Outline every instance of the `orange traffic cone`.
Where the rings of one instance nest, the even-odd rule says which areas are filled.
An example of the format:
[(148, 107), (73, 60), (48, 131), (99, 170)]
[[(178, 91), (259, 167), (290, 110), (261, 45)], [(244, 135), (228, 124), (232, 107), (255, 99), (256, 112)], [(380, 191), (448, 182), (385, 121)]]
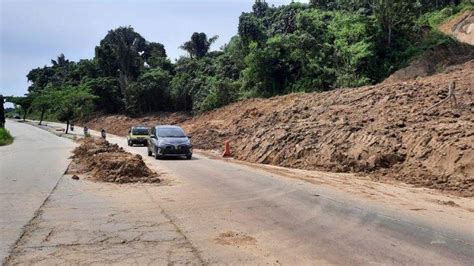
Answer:
[(230, 150), (230, 146), (229, 141), (227, 141), (225, 142), (224, 151), (222, 155), (224, 157), (232, 157), (232, 154)]

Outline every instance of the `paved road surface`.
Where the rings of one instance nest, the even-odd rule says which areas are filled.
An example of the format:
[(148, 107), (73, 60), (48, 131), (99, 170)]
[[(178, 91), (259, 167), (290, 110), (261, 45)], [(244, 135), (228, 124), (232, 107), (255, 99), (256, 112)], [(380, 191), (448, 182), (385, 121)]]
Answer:
[(67, 139), (59, 138), (43, 130), (28, 125), (7, 121), (6, 125), (15, 138), (14, 143), (0, 148), (0, 261), (4, 261), (9, 250), (22, 233), (22, 228), (33, 218), (34, 214), (43, 203), (67, 168), (70, 151), (75, 144)]
[[(211, 263), (233, 262), (245, 263), (321, 264), (366, 265), (371, 263), (386, 264), (418, 264), (447, 265), (459, 264), (472, 265), (474, 258), (474, 235), (473, 214), (464, 230), (439, 226), (444, 221), (421, 221), (402, 212), (398, 213), (389, 211), (364, 201), (351, 201), (351, 195), (343, 194), (301, 181), (290, 180), (271, 173), (258, 171), (249, 167), (207, 158), (203, 156), (198, 156), (193, 161), (173, 160), (157, 161), (151, 157), (146, 158), (148, 162), (176, 177), (174, 186), (164, 187), (161, 192), (151, 194), (173, 218), (181, 229), (202, 252), (202, 257)], [(219, 236), (230, 232), (239, 233), (255, 238), (256, 242), (238, 240), (222, 245)], [(146, 157), (146, 148), (126, 148), (130, 151), (137, 152)], [(109, 139), (126, 147), (125, 140), (120, 138)]]
[[(51, 206), (46, 206), (45, 213), (53, 212), (55, 208), (67, 208), (74, 204), (74, 210), (69, 215), (77, 219), (77, 215), (88, 213), (80, 203), (96, 195), (97, 199), (90, 202), (103, 202), (104, 197), (108, 198), (105, 210), (120, 209), (119, 213), (133, 213), (137, 211), (147, 218), (163, 215), (165, 220), (176, 227), (173, 238), (189, 262), (226, 263), (316, 264), (321, 263), (344, 264), (400, 264), (471, 265), (474, 260), (474, 231), (471, 225), (473, 216), (469, 213), (466, 220), (459, 220), (459, 228), (443, 226), (443, 222), (436, 218), (426, 219), (389, 208), (382, 208), (367, 201), (359, 200), (335, 190), (302, 181), (286, 178), (276, 174), (241, 165), (199, 156), (192, 160), (166, 160), (158, 161), (146, 156), (146, 149), (141, 147), (127, 147), (124, 138), (110, 136), (109, 140), (124, 146), (127, 150), (141, 154), (152, 168), (168, 173), (165, 186), (121, 186), (110, 189), (114, 185), (104, 184), (91, 185), (87, 180), (75, 183), (61, 181), (58, 193), (53, 195)], [(108, 235), (98, 241), (82, 243), (74, 236), (75, 242), (65, 245), (48, 246), (51, 250), (45, 252), (35, 249), (35, 255), (28, 255), (28, 249), (42, 243), (34, 233), (41, 235), (39, 228), (29, 228), (28, 236), (19, 244), (15, 261), (25, 263), (59, 254), (73, 257), (69, 262), (90, 262), (95, 260), (87, 258), (87, 248), (104, 242), (113, 246), (116, 253), (121, 251)], [(74, 235), (74, 231), (48, 239), (49, 233), (58, 228), (63, 231), (68, 219), (63, 216), (60, 224), (55, 224), (52, 218), (37, 221), (41, 228), (49, 228), (40, 239), (65, 243), (65, 235)], [(132, 203), (130, 208), (116, 203), (124, 201), (124, 197)], [(82, 190), (88, 191), (89, 197), (78, 197)], [(127, 247), (133, 242), (119, 237)], [(159, 226), (151, 230), (159, 235), (161, 231)], [(144, 242), (143, 234), (133, 239)], [(78, 261), (71, 254), (83, 254)], [(74, 199), (73, 204), (67, 202), (68, 196)], [(160, 246), (164, 242), (154, 241), (155, 246)], [(123, 217), (127, 221), (134, 223), (130, 217)], [(69, 193), (61, 192), (63, 186)], [(138, 208), (141, 201), (145, 207)], [(95, 227), (89, 222), (86, 227)]]

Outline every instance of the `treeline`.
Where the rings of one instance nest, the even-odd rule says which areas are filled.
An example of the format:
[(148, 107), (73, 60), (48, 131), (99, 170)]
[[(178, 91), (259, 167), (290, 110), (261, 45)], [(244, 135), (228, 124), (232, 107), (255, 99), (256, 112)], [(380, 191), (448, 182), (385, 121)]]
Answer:
[(26, 97), (17, 100), (26, 112), (32, 108), (43, 115), (46, 112), (55, 112), (60, 120), (68, 121), (91, 111), (100, 111), (106, 113), (124, 113), (135, 115), (159, 111), (188, 111), (199, 113), (219, 107), (241, 99), (256, 97), (267, 97), (294, 92), (327, 91), (335, 88), (360, 86), (381, 81), (421, 51), (448, 39), (438, 36), (432, 28), (433, 16), (439, 22), (466, 7), (471, 8), (472, 4), (455, 0), (419, 0), (415, 1), (377, 0), (313, 0), (308, 4), (294, 3), (278, 7), (269, 6), (266, 2), (257, 0), (250, 13), (242, 13), (239, 18), (238, 33), (220, 51), (209, 51), (217, 36), (209, 37), (204, 33), (195, 33), (180, 48), (188, 53), (175, 62), (169, 60), (164, 46), (160, 43), (147, 41), (131, 27), (121, 27), (110, 31), (95, 49), (95, 57), (74, 62), (68, 60), (62, 55), (51, 61), (51, 65), (31, 70), (26, 77), (31, 83)]

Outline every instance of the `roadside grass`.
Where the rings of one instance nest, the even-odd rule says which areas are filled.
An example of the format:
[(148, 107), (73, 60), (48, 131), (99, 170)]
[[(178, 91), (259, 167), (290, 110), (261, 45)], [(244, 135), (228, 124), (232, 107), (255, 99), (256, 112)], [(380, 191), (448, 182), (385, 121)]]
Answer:
[(8, 145), (12, 143), (13, 142), (13, 138), (9, 132), (9, 131), (4, 128), (0, 128), (0, 146)]

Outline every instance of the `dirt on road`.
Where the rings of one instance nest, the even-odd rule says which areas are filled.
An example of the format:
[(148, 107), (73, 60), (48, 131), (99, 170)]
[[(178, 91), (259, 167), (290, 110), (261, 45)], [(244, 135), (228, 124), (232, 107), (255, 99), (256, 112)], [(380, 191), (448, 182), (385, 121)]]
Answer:
[[(342, 89), (320, 93), (300, 93), (266, 99), (252, 99), (238, 102), (188, 120), (176, 121), (191, 135), (194, 147), (204, 149), (221, 149), (226, 140), (230, 141), (235, 158), (245, 161), (311, 170), (320, 170), (369, 174), (374, 180), (397, 180), (423, 187), (433, 188), (468, 197), (474, 196), (474, 90), (474, 59), (463, 64), (448, 67), (443, 73), (408, 81), (400, 81), (352, 89)], [(98, 128), (112, 124), (123, 127), (114, 131), (124, 135), (127, 125), (114, 116), (97, 118), (94, 122)], [(456, 103), (448, 101), (428, 111), (427, 110), (447, 97), (449, 83), (456, 81)], [(126, 119), (132, 124), (152, 120), (152, 118)], [(160, 124), (171, 122), (164, 119), (153, 123)]]
[(73, 152), (73, 160), (68, 170), (68, 174), (84, 174), (94, 180), (98, 181), (120, 183), (156, 183), (160, 182), (159, 175), (148, 168), (140, 155), (134, 155), (128, 152), (125, 152), (122, 148), (115, 144), (111, 144), (105, 140), (100, 138), (90, 138), (81, 139), (81, 145), (76, 148)]

